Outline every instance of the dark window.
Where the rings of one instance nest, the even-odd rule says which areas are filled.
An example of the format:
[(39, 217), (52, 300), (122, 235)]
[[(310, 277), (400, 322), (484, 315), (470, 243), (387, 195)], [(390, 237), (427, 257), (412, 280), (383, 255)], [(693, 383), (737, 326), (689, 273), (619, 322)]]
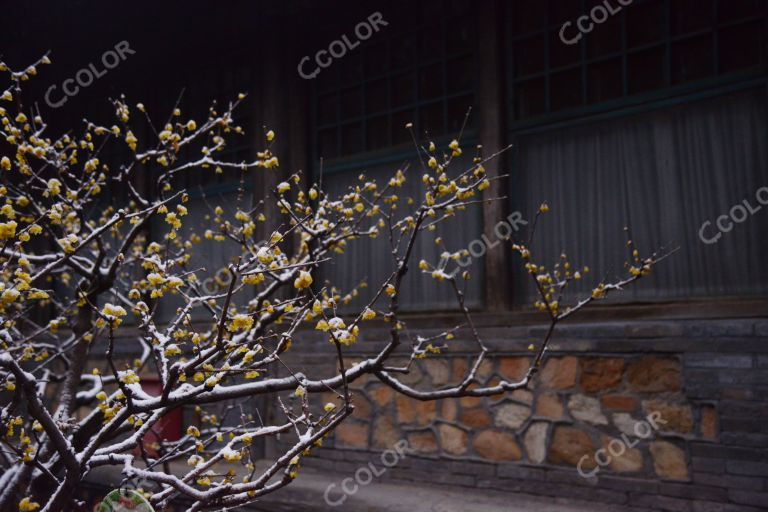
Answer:
[(596, 103), (620, 97), (622, 94), (622, 62), (620, 58), (613, 58), (608, 60), (600, 61), (588, 65), (587, 70), (587, 89), (589, 92), (588, 102), (592, 103)]
[[(398, 194), (416, 200), (424, 194), (421, 165), (413, 144), (413, 134), (420, 141), (433, 140), (442, 148), (447, 147), (447, 137), (458, 137), (463, 127), (462, 144), (465, 152), (452, 166), (452, 173), (460, 173), (471, 165), (475, 134), (473, 128), (474, 114), (467, 119), (469, 109), (475, 106), (476, 60), (478, 33), (476, 10), (472, 3), (453, 0), (429, 0), (410, 4), (407, 17), (390, 19), (382, 6), (383, 16), (391, 24), (320, 72), (325, 82), (314, 83), (313, 157), (316, 167), (323, 156), (323, 187), (332, 195), (346, 191), (360, 172), (383, 183), (400, 167), (409, 179)], [(391, 255), (386, 235), (373, 239), (356, 239), (338, 259), (321, 265), (322, 278), (343, 290), (352, 290), (363, 276), (371, 284), (383, 281), (391, 268)], [(482, 231), (482, 205), (476, 204), (419, 239), (413, 258), (437, 261), (440, 248), (431, 237), (441, 237), (452, 251), (467, 247)], [(409, 272), (405, 278), (406, 286), (399, 303), (406, 311), (455, 309), (455, 303), (439, 284), (417, 272)], [(482, 306), (483, 262), (477, 259), (466, 292), (467, 303), (474, 307)], [(362, 76), (353, 74), (359, 68), (352, 60), (342, 68), (342, 61), (356, 53), (363, 63)], [(357, 304), (364, 304), (376, 286), (360, 290)], [(413, 130), (405, 129), (410, 122)], [(355, 22), (347, 18), (344, 24)]]
[[(661, 264), (644, 283), (611, 301), (689, 299), (694, 297), (763, 296), (768, 292), (768, 268), (763, 263), (768, 245), (768, 216), (761, 212), (726, 233), (718, 231), (716, 220), (736, 205), (757, 204), (756, 192), (768, 182), (768, 103), (763, 85), (748, 90), (600, 121), (520, 134), (516, 141), (515, 173), (510, 177), (511, 211), (532, 212), (545, 200), (551, 205), (551, 212), (540, 219), (532, 244), (536, 261), (552, 262), (565, 252), (574, 266), (589, 265), (605, 273), (588, 277), (568, 289), (585, 297), (598, 280), (622, 275), (627, 250), (624, 226), (630, 226), (632, 237), (642, 254), (677, 247), (677, 252)], [(519, 258), (514, 266), (517, 303), (524, 305), (538, 296)], [(527, 229), (519, 234), (524, 241), (531, 233)]]
[(370, 39), (333, 62), (321, 72), (313, 86), (314, 110), (313, 136), (315, 156), (330, 159), (384, 149), (412, 140), (404, 125), (411, 122), (417, 135), (434, 137), (458, 131), (473, 100), (475, 68), (474, 51), (477, 38), (476, 20), (469, 5), (434, 0), (424, 17), (415, 16), (406, 28), (393, 24), (374, 34)]
[(512, 120), (521, 120), (681, 85), (688, 84), (732, 73), (764, 68), (766, 63), (766, 14), (768, 2), (759, 0), (637, 0), (622, 8), (619, 3), (594, 0), (532, 0), (512, 2), (508, 9), (510, 33), (508, 54), (511, 89)]

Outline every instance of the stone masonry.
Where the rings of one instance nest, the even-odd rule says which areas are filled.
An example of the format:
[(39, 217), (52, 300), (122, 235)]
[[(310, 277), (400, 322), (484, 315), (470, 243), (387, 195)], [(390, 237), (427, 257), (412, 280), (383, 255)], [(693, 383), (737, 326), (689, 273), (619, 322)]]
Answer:
[[(702, 321), (683, 320), (577, 324), (560, 327), (543, 366), (532, 385), (503, 396), (422, 402), (398, 395), (373, 377), (354, 383), (355, 414), (305, 464), (352, 474), (362, 461), (373, 460), (374, 452), (391, 449), (398, 440), (407, 440), (413, 453), (384, 477), (590, 500), (663, 510), (748, 512), (768, 508), (768, 321), (751, 319)], [(521, 379), (531, 358), (526, 346), (542, 334), (543, 325), (511, 327), (484, 325), (480, 333), (499, 357), (482, 365), (478, 374), (479, 383)], [(461, 380), (468, 368), (471, 344), (457, 339), (451, 356), (420, 360), (412, 372), (400, 378), (415, 388), (438, 387)], [(319, 344), (312, 355), (302, 355), (297, 365), (325, 365), (320, 339), (309, 334), (298, 343)], [(377, 346), (383, 331), (370, 333), (355, 346), (360, 356)], [(319, 399), (339, 403), (330, 392)]]

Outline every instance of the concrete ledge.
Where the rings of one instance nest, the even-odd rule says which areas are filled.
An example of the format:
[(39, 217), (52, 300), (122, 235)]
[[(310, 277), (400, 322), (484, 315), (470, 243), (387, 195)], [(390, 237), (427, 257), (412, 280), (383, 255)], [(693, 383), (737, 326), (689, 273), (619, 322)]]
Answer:
[(323, 496), (329, 485), (335, 484), (334, 493), (330, 493), (331, 501), (341, 498), (339, 487), (342, 480), (354, 475), (328, 472), (316, 469), (303, 468), (297, 479), (289, 486), (266, 497), (253, 509), (274, 512), (425, 512), (609, 512), (629, 511), (640, 512), (647, 509), (631, 507), (629, 505), (611, 505), (567, 498), (548, 498), (513, 492), (506, 493), (487, 489), (460, 489), (444, 486), (407, 483), (390, 480), (382, 481), (373, 480), (370, 484), (360, 487), (357, 493), (345, 499), (343, 503), (337, 506), (328, 505)]
[[(646, 512), (652, 510), (632, 503), (614, 504), (599, 503), (571, 497), (551, 498), (516, 492), (512, 489), (507, 492), (485, 488), (472, 489), (430, 484), (421, 484), (390, 479), (373, 479), (369, 484), (360, 486), (354, 495), (350, 495), (337, 505), (328, 504), (324, 497), (328, 486), (336, 485), (329, 494), (331, 504), (342, 498), (341, 483), (346, 478), (354, 477), (354, 472), (342, 473), (315, 468), (303, 467), (291, 485), (266, 496), (254, 504), (237, 509), (261, 512), (626, 512)], [(89, 491), (99, 496), (116, 487), (122, 479), (119, 467), (100, 467), (88, 475), (86, 485)], [(173, 503), (178, 507), (184, 507), (184, 499)], [(265, 468), (270, 464), (262, 460), (257, 466)], [(358, 467), (367, 467), (361, 462)], [(185, 467), (178, 470), (190, 469)]]

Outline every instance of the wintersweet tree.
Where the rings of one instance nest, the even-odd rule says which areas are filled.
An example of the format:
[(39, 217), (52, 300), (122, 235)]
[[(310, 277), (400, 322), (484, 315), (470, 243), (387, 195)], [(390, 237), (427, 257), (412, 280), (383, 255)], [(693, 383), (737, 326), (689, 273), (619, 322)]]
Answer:
[[(642, 257), (631, 247), (624, 279), (599, 283), (589, 297), (567, 299), (568, 284), (583, 277), (564, 257), (549, 269), (534, 257), (527, 242), (514, 245), (540, 294), (536, 306), (545, 313), (551, 326), (545, 338), (532, 347), (532, 363), (523, 380), (480, 386), (474, 377), (483, 360), (492, 357), (476, 330), (464, 301), (463, 281), (470, 276), (456, 263), (467, 251), (445, 249), (437, 261), (413, 263), (416, 238), (480, 201), (491, 180), (483, 167), (490, 158), (476, 157), (470, 168), (456, 171), (451, 164), (462, 151), (459, 137), (446, 148), (415, 144), (424, 168), (418, 172), (398, 170), (386, 184), (362, 177), (339, 197), (331, 197), (317, 184), (306, 184), (301, 173), (291, 174), (252, 209), (212, 206), (206, 230), (186, 229), (188, 192), (180, 185), (183, 174), (209, 172), (278, 173), (279, 163), (271, 148), (275, 133), (265, 130), (255, 161), (228, 161), (223, 155), (228, 139), (247, 136), (232, 118), (243, 94), (222, 109), (212, 105), (205, 120), (185, 119), (176, 105), (165, 123), (156, 124), (141, 104), (130, 106), (124, 98), (113, 100), (116, 122), (108, 126), (88, 122), (66, 134), (50, 135), (39, 113), (23, 106), (22, 85), (50, 60), (46, 57), (19, 72), (0, 64), (7, 86), (0, 84), (1, 245), (0, 314), (0, 454), (0, 510), (70, 510), (74, 494), (89, 472), (102, 465), (118, 466), (126, 478), (141, 480), (143, 492), (158, 511), (179, 498), (194, 510), (231, 508), (249, 503), (292, 482), (303, 459), (353, 413), (355, 399), (348, 384), (369, 374), (402, 394), (419, 400), (496, 395), (525, 387), (539, 369), (556, 324), (592, 302), (647, 275), (660, 257)], [(351, 315), (337, 312), (345, 296), (317, 277), (317, 268), (360, 238), (386, 236), (392, 253), (392, 268), (384, 282), (370, 284), (371, 298)], [(400, 339), (405, 323), (398, 308), (405, 274), (414, 266), (453, 292), (466, 322), (435, 336)], [(186, 426), (180, 440), (159, 442), (158, 450), (147, 450), (143, 441), (163, 417), (178, 407), (211, 412), (215, 406), (254, 396), (267, 396), (279, 414), (273, 425), (236, 411), (235, 425), (207, 413), (202, 424)], [(400, 380), (417, 360), (447, 353), (456, 331), (473, 341), (478, 351), (463, 381), (433, 390), (414, 389)], [(294, 339), (303, 327), (322, 331), (333, 348), (335, 376), (322, 379), (291, 370), (284, 353), (303, 349)], [(193, 268), (191, 256), (211, 244), (230, 244), (239, 256), (219, 263), (228, 277), (224, 288), (214, 292), (200, 283), (217, 269)], [(345, 358), (346, 351), (374, 318), (390, 323), (390, 335), (374, 355), (352, 365)], [(258, 470), (252, 452), (254, 440), (280, 434), (294, 441), (268, 465)], [(423, 194), (411, 202), (398, 195), (398, 189), (415, 174), (422, 175)], [(141, 347), (141, 358), (128, 361), (115, 356), (115, 339)], [(109, 161), (103, 156), (112, 145), (128, 150), (125, 162)], [(309, 397), (334, 390), (340, 405), (316, 403)], [(150, 374), (160, 382), (161, 392), (150, 395), (141, 384)], [(396, 366), (390, 361), (398, 348), (411, 354), (407, 364)], [(93, 347), (106, 344), (103, 369), (94, 364)], [(260, 208), (273, 201), (279, 218), (266, 219)], [(275, 226), (260, 240), (256, 223)], [(140, 141), (135, 133), (152, 133), (150, 140)]]

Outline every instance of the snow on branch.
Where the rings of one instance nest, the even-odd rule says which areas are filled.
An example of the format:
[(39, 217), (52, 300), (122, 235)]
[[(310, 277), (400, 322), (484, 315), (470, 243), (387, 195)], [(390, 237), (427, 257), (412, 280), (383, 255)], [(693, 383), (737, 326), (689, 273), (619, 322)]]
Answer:
[[(495, 395), (527, 386), (537, 373), (556, 325), (584, 307), (643, 278), (663, 256), (641, 256), (631, 243), (625, 276), (598, 284), (587, 298), (568, 300), (569, 285), (586, 275), (586, 269), (575, 270), (565, 255), (551, 269), (535, 259), (530, 242), (514, 244), (540, 295), (536, 303), (551, 326), (538, 345), (530, 368), (522, 380), (481, 387), (475, 376), (483, 361), (494, 356), (484, 343), (465, 302), (467, 271), (457, 263), (466, 251), (444, 249), (437, 262), (415, 262), (419, 239), (473, 206), (495, 199), (482, 196), (492, 180), (484, 168), (497, 154), (483, 158), (479, 149), (471, 165), (460, 168), (461, 134), (445, 148), (415, 143), (421, 169), (400, 168), (384, 183), (362, 175), (336, 196), (297, 172), (284, 172), (274, 151), (275, 133), (265, 129), (251, 160), (229, 161), (226, 150), (233, 139), (249, 138), (232, 113), (246, 95), (240, 95), (222, 108), (212, 105), (204, 119), (195, 121), (174, 106), (164, 123), (156, 123), (141, 103), (131, 105), (124, 97), (113, 100), (114, 124), (87, 122), (62, 135), (50, 134), (40, 114), (22, 103), (22, 84), (50, 61), (45, 56), (30, 67), (15, 71), (0, 63), (7, 85), (0, 84), (0, 195), (5, 200), (0, 212), (0, 424), (2, 451), (0, 484), (0, 510), (70, 510), (75, 490), (94, 467), (117, 466), (128, 483), (141, 487), (152, 504), (161, 508), (180, 496), (191, 503), (190, 510), (237, 507), (291, 483), (304, 458), (352, 414), (355, 406), (350, 384), (371, 375), (400, 393), (419, 400)], [(429, 336), (417, 334), (400, 314), (406, 275), (412, 268), (441, 283), (455, 298), (463, 323)], [(364, 284), (344, 294), (319, 278), (319, 268), (362, 239), (383, 238), (393, 258), (382, 282)], [(476, 349), (475, 359), (461, 382), (437, 389), (414, 389), (400, 380), (420, 359), (444, 356), (457, 332), (469, 338)], [(322, 377), (292, 368), (290, 355), (303, 351), (301, 332), (317, 331), (329, 345), (334, 375)], [(192, 201), (185, 175), (215, 176), (222, 173), (238, 182), (237, 199), (222, 205), (210, 194)], [(374, 321), (387, 322), (390, 334), (361, 361), (349, 362), (350, 348)], [(168, 414), (183, 407), (200, 420), (187, 426), (180, 440), (152, 442)], [(282, 435), (293, 440), (265, 469), (257, 470), (254, 441)], [(245, 183), (256, 173), (276, 173), (279, 184), (256, 203), (247, 199)], [(278, 414), (258, 415), (247, 401), (264, 396)], [(222, 246), (233, 258), (200, 266), (200, 255), (212, 254)], [(420, 174), (419, 197), (401, 197), (404, 184)], [(318, 404), (309, 397), (333, 392), (341, 404)], [(349, 312), (364, 285), (368, 299)], [(174, 473), (170, 462), (185, 461), (188, 469)], [(395, 365), (404, 351), (408, 362)]]

